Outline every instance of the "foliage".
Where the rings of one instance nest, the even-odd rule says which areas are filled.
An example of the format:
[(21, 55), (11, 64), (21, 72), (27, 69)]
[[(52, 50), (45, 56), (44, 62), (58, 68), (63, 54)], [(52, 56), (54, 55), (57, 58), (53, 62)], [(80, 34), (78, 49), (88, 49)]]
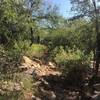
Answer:
[[(32, 77), (26, 75), (26, 76), (19, 72), (20, 70), (18, 69), (21, 59), (22, 56), (25, 55), (32, 58), (36, 58), (44, 60), (45, 60), (46, 63), (48, 59), (53, 61), (58, 64), (58, 68), (62, 71), (64, 75), (68, 75), (68, 78), (73, 80), (78, 78), (85, 69), (89, 68), (89, 65), (90, 61), (93, 57), (93, 53), (95, 49), (96, 36), (94, 26), (94, 20), (92, 21), (89, 19), (83, 18), (82, 18), (75, 20), (68, 20), (59, 15), (59, 10), (57, 6), (53, 6), (49, 4), (45, 4), (43, 0), (1, 0), (0, 3), (0, 27), (1, 25), (0, 32), (0, 80), (7, 81), (23, 82), (24, 88), (23, 90), (18, 93), (15, 91), (12, 95), (12, 92), (9, 92), (8, 95), (4, 95), (9, 98), (11, 95), (11, 99), (15, 99), (14, 96), (18, 97), (19, 95), (23, 96), (23, 92), (33, 89), (34, 92), (36, 92), (37, 86), (36, 89), (33, 87), (33, 82), (35, 82), (32, 78)], [(88, 14), (88, 18), (91, 14), (89, 13), (94, 9), (91, 4), (90, 0), (82, 0), (82, 2), (77, 2), (80, 0), (70, 0), (73, 5), (73, 10), (78, 12), (78, 13), (83, 15)], [(94, 12), (91, 16), (93, 17)], [(75, 7), (74, 9), (74, 5), (75, 3)], [(0, 99), (2, 99), (2, 95), (1, 97)]]
[(41, 58), (44, 54), (47, 48), (46, 46), (39, 44), (33, 44), (26, 53), (26, 55), (30, 56), (31, 57)]
[(0, 21), (0, 26), (3, 26), (0, 29), (0, 44), (6, 44), (8, 46), (12, 45), (15, 42), (13, 41), (26, 40), (30, 40), (33, 35), (37, 33), (39, 29), (38, 28), (42, 25), (40, 24), (41, 20), (46, 19), (47, 21), (50, 20), (49, 24), (53, 22), (52, 21), (51, 19), (56, 17), (58, 15), (55, 15), (56, 9), (54, 10), (53, 8), (55, 7), (48, 7), (48, 10), (47, 10), (43, 12), (44, 5), (42, 0), (19, 0), (21, 1), (17, 0), (2, 0), (0, 3), (1, 7), (0, 5), (0, 14), (1, 12)]
[(27, 40), (23, 40), (25, 41), (20, 41), (16, 42), (16, 40), (13, 48), (18, 51), (22, 53), (24, 53), (30, 48), (30, 44), (31, 42)]
[[(15, 50), (11, 49), (9, 50), (11, 51), (4, 49), (2, 46), (2, 51), (0, 51), (0, 74), (4, 74), (6, 75), (4, 76), (8, 75), (9, 78), (9, 75), (8, 74), (14, 73), (14, 72), (18, 71), (18, 67), (20, 63), (21, 59), (21, 53)], [(1, 76), (0, 78), (2, 78), (2, 75)]]
[[(94, 12), (95, 8), (94, 5), (96, 6), (98, 6), (94, 4), (98, 4), (99, 2), (99, 0), (70, 0), (72, 5), (72, 11), (76, 12), (79, 16), (79, 13), (81, 15), (91, 17), (93, 18), (95, 15), (95, 10)], [(99, 4), (97, 9), (99, 9), (100, 5), (99, 7)]]
[(62, 46), (55, 48), (51, 56), (57, 64), (59, 67), (60, 65), (60, 70), (61, 68), (64, 72), (65, 73), (69, 71), (71, 69), (75, 67), (79, 68), (80, 67), (84, 66), (85, 67), (89, 67), (89, 64), (92, 57), (93, 57), (91, 53), (90, 55), (92, 56), (86, 55), (85, 55), (83, 51), (77, 50), (69, 50), (65, 51)]
[(45, 45), (37, 44), (32, 44), (30, 47), (30, 43), (32, 42), (26, 40), (25, 41), (21, 41), (15, 42), (14, 49), (17, 51), (15, 52), (19, 51), (19, 52), (23, 54), (21, 55), (26, 55), (32, 58), (34, 57), (39, 58), (41, 58), (44, 54), (45, 50), (46, 52), (47, 47)]
[(56, 29), (49, 31), (51, 32), (47, 34), (43, 41), (45, 42), (42, 42), (51, 48), (49, 49), (53, 49), (58, 46), (63, 46), (65, 50), (66, 49), (72, 49), (74, 48), (79, 49), (83, 51), (85, 51), (86, 54), (88, 54), (92, 51), (94, 50), (95, 46), (95, 42), (96, 38), (95, 40), (96, 34), (95, 35), (94, 30), (92, 26), (92, 23), (89, 22), (84, 19), (80, 19), (78, 20), (70, 21), (66, 22), (65, 26), (64, 24), (65, 27), (62, 26), (61, 28), (61, 26)]

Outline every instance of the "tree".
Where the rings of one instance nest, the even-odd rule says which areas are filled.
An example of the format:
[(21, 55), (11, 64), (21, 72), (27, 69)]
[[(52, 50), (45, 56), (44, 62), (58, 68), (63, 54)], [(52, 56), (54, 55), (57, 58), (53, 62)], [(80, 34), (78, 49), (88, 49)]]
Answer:
[[(39, 38), (38, 34), (37, 34), (40, 29), (41, 25), (40, 22), (43, 20), (45, 20), (45, 23), (48, 23), (49, 21), (49, 26), (53, 25), (55, 26), (56, 24), (54, 25), (55, 22), (58, 15), (56, 11), (56, 7), (50, 7), (52, 6), (48, 7), (45, 11), (44, 9), (44, 5), (43, 0), (0, 0), (0, 14), (1, 12), (0, 19), (0, 27), (1, 25), (0, 32), (0, 38), (1, 38), (0, 42), (7, 46), (8, 45), (14, 44), (15, 41), (24, 40), (29, 39), (27, 40), (33, 39), (34, 33)], [(7, 41), (2, 41), (2, 40), (6, 40)], [(52, 20), (53, 19), (55, 20)]]
[(99, 24), (99, 14), (98, 10), (99, 12), (99, 7), (97, 7), (97, 2), (98, 4), (99, 0), (98, 1), (94, 0), (71, 0), (72, 6), (73, 4), (72, 10), (78, 12), (80, 15), (85, 16), (87, 16), (91, 21), (91, 19), (95, 21), (95, 25), (96, 39), (96, 56), (95, 61), (96, 59), (95, 70), (95, 74), (97, 75), (98, 74), (98, 70), (100, 61), (100, 45), (99, 47), (100, 39)]

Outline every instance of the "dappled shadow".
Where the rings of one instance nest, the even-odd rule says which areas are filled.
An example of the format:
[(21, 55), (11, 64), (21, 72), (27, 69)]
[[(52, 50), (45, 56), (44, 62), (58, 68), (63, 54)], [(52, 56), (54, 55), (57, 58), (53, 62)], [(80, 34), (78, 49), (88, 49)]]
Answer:
[[(80, 91), (80, 89), (77, 85), (76, 87), (69, 84), (68, 80), (66, 80), (66, 78), (62, 76), (54, 75), (51, 75), (47, 76), (42, 76), (41, 81), (41, 83), (38, 87), (38, 95), (36, 95), (40, 98), (42, 99), (40, 100), (79, 100), (79, 97), (80, 93), (79, 95)], [(33, 100), (35, 100), (34, 98)]]
[[(76, 70), (74, 74), (73, 72), (73, 76), (71, 72), (66, 76), (58, 75), (47, 75), (49, 76), (45, 75), (43, 76), (39, 79), (41, 82), (38, 87), (38, 94), (36, 94), (36, 97), (40, 98), (40, 100), (100, 100), (95, 98), (99, 98), (99, 96), (100, 94), (93, 93), (93, 95), (91, 91), (92, 87), (91, 86), (89, 87), (90, 84), (89, 81), (92, 82), (90, 81), (94, 82), (91, 79), (93, 78), (87, 80), (87, 75), (85, 75), (86, 73), (79, 71), (78, 73)], [(99, 83), (100, 85), (100, 78), (96, 78), (96, 80), (94, 79), (92, 79), (96, 81), (93, 83), (93, 85), (95, 85), (95, 82)], [(35, 98), (32, 100), (36, 100)], [(95, 89), (96, 91), (96, 88)]]

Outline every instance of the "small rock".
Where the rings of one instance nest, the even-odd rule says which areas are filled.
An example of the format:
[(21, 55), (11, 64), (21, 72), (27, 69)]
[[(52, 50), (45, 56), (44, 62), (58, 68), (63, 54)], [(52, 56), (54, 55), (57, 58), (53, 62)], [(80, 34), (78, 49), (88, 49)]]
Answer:
[(54, 64), (55, 63), (49, 62), (48, 61), (48, 66), (49, 64), (50, 68), (55, 69), (56, 68)]
[(7, 89), (7, 85), (4, 85), (3, 83), (2, 88), (3, 89), (5, 89), (3, 90)]
[(4, 95), (5, 93), (1, 88), (0, 91), (0, 95)]
[(22, 90), (21, 89), (21, 88), (20, 84), (16, 83), (14, 85), (14, 89), (18, 91)]
[(40, 98), (33, 95), (32, 96), (32, 100), (42, 100)]
[(29, 65), (29, 66), (33, 64), (33, 61), (29, 58), (27, 56), (23, 56), (24, 63), (27, 65)]
[(31, 69), (33, 68), (29, 69), (26, 71), (24, 72), (27, 74), (32, 75), (33, 73), (33, 69)]

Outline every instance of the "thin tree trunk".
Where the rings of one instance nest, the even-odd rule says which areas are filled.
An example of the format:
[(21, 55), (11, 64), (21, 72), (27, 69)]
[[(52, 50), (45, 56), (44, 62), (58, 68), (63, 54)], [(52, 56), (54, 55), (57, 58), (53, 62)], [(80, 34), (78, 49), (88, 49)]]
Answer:
[(100, 39), (100, 35), (99, 28), (98, 15), (98, 11), (96, 6), (96, 2), (97, 1), (93, 0), (93, 2), (95, 10), (95, 23), (96, 37), (96, 59), (95, 70), (95, 74), (97, 77), (99, 68), (100, 54), (100, 45), (99, 47)]

